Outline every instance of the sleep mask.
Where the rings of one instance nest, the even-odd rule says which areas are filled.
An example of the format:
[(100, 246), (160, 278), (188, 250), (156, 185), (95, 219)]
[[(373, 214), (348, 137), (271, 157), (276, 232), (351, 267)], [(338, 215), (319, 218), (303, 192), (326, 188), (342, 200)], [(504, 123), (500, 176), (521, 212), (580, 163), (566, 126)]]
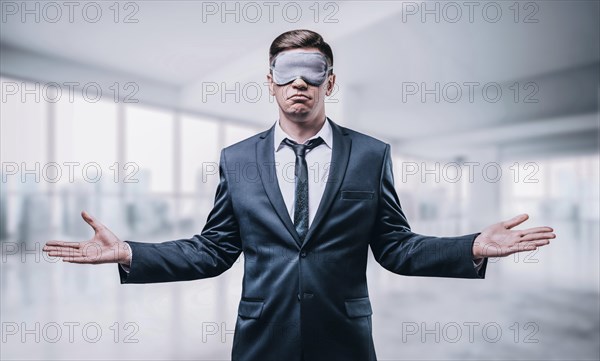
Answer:
[(298, 78), (302, 78), (306, 82), (311, 85), (316, 86), (323, 84), (327, 77), (328, 72), (333, 68), (328, 66), (326, 56), (319, 52), (282, 52), (271, 62), (271, 68), (274, 82), (279, 85), (284, 85), (293, 81)]

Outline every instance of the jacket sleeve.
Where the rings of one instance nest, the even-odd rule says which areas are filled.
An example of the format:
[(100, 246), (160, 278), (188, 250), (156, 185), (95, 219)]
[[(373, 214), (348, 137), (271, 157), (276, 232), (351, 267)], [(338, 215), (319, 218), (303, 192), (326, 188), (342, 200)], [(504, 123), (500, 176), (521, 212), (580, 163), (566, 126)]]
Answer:
[(387, 145), (384, 156), (382, 167), (380, 183), (380, 194), (377, 218), (370, 244), (374, 257), (383, 267), (392, 272), (403, 275), (463, 278), (484, 278), (488, 259), (484, 260), (478, 272), (472, 258), (472, 244), (479, 233), (455, 237), (439, 237), (427, 236), (413, 233), (401, 208), (397, 194), (394, 187), (393, 170), (389, 145)]
[(242, 249), (237, 219), (234, 214), (225, 170), (226, 168), (224, 151), (221, 151), (219, 171), (220, 180), (217, 189), (213, 208), (209, 214), (207, 222), (201, 233), (190, 238), (157, 243), (146, 243), (127, 241), (132, 250), (132, 260), (130, 269), (127, 273), (119, 265), (119, 271), (121, 283), (151, 283), (181, 281), (213, 277), (218, 275), (230, 268), (240, 255)]

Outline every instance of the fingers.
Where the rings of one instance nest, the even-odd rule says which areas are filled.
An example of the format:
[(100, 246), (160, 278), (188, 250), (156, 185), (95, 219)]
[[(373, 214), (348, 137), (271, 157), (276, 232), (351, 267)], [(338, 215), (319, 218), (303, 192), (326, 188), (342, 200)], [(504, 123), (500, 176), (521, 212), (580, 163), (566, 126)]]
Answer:
[(550, 243), (551, 242), (547, 239), (541, 239), (543, 240), (539, 240), (528, 242), (522, 242), (518, 248), (518, 251), (529, 251), (536, 250), (538, 246), (539, 247), (544, 246)]
[(48, 241), (43, 248), (43, 251), (58, 250), (66, 248), (79, 249), (81, 246), (81, 242), (67, 242), (63, 241), (53, 240), (52, 241)]
[(551, 227), (543, 226), (541, 227), (536, 227), (523, 230), (517, 231), (520, 235), (520, 236), (524, 236), (529, 234), (538, 233), (549, 232), (553, 232), (553, 230)]
[(42, 250), (47, 253), (51, 256), (56, 257), (80, 256), (89, 257), (99, 258), (102, 254), (103, 251), (99, 245), (97, 244), (85, 242), (73, 242), (51, 241), (44, 246)]
[(86, 212), (87, 211), (82, 211), (81, 214), (82, 218), (97, 232), (104, 228), (105, 226), (101, 223), (94, 217), (93, 217)]
[(509, 247), (513, 253), (521, 252), (530, 251), (536, 250), (539, 247), (541, 247), (549, 244), (551, 240), (547, 239), (538, 239), (540, 240), (536, 240), (530, 241), (517, 243), (510, 247)]
[(80, 257), (84, 256), (82, 252), (78, 250), (54, 250), (49, 252), (48, 251), (48, 255), (52, 257), (62, 257), (60, 258), (69, 257)]
[(63, 261), (76, 259), (80, 261), (85, 258), (86, 258), (83, 251), (80, 246), (80, 242), (78, 242), (48, 241), (42, 250), (47, 253), (51, 257), (58, 257), (63, 259)]
[(540, 240), (547, 240), (556, 238), (555, 234), (551, 232), (541, 232), (539, 233), (535, 233), (524, 235), (524, 236), (520, 238), (518, 242), (524, 243), (525, 242)]
[(81, 256), (76, 256), (78, 257), (67, 257), (63, 258), (63, 262), (75, 263), (80, 264), (89, 264), (94, 263), (89, 258)]
[(62, 258), (63, 261), (67, 262), (76, 263), (80, 263), (95, 264), (101, 262), (100, 254), (92, 252), (88, 252), (84, 249), (62, 248), (64, 249), (58, 249), (47, 251), (49, 256), (52, 257)]
[(523, 214), (516, 216), (506, 221), (502, 222), (503, 226), (508, 229), (510, 229), (526, 221), (529, 217), (527, 214)]

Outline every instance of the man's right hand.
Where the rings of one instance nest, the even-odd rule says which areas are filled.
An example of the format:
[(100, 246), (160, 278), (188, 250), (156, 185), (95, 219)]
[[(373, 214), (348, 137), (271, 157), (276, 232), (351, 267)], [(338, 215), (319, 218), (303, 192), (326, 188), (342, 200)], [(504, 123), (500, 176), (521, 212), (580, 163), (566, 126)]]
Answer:
[(93, 228), (95, 233), (91, 240), (80, 242), (68, 242), (55, 240), (47, 242), (43, 249), (43, 251), (54, 257), (60, 257), (66, 262), (86, 264), (119, 263), (129, 266), (131, 261), (131, 250), (128, 244), (122, 241), (100, 222), (86, 212), (82, 211), (82, 218)]

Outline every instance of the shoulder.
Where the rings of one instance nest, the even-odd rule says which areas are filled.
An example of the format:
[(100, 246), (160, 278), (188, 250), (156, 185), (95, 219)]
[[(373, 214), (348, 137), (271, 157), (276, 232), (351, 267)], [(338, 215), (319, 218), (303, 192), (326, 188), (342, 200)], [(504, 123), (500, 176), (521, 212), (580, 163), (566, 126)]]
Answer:
[(342, 133), (351, 138), (352, 142), (352, 147), (362, 150), (369, 150), (378, 153), (384, 153), (389, 148), (389, 144), (374, 137), (345, 127), (338, 126)]
[(221, 158), (241, 160), (245, 158), (254, 156), (257, 142), (264, 141), (264, 139), (270, 130), (266, 130), (258, 133), (228, 146), (222, 149), (221, 154)]

